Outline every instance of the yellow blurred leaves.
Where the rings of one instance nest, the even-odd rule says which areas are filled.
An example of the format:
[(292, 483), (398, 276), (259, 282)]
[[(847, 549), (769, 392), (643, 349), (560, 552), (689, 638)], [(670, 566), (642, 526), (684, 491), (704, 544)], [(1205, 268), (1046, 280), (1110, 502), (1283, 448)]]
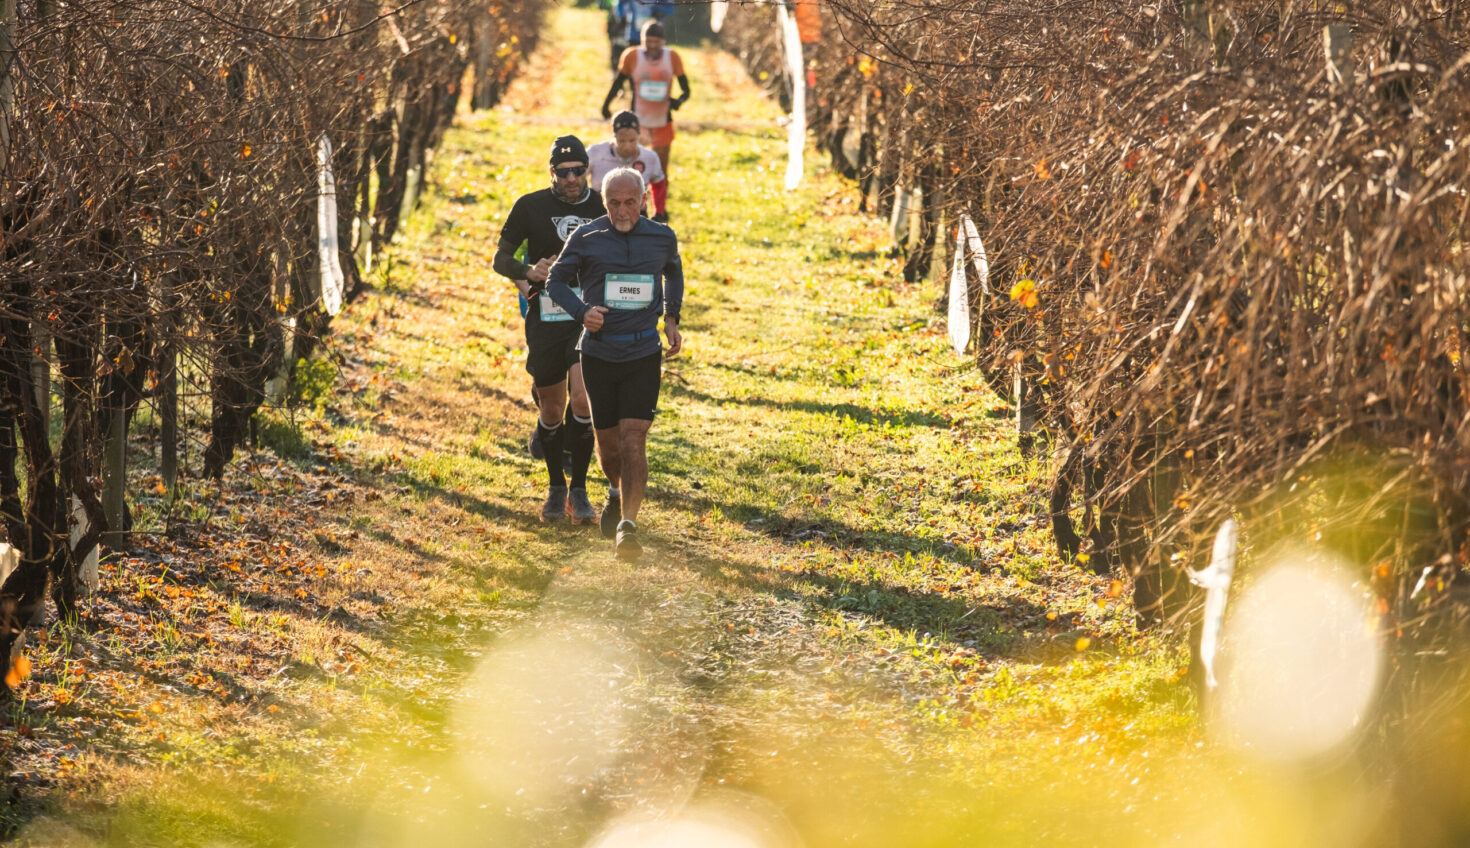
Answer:
[(1014, 285), (1010, 292), (1010, 300), (1019, 301), (1023, 307), (1030, 309), (1035, 308), (1039, 301), (1036, 291), (1036, 282), (1029, 279), (1023, 279)]

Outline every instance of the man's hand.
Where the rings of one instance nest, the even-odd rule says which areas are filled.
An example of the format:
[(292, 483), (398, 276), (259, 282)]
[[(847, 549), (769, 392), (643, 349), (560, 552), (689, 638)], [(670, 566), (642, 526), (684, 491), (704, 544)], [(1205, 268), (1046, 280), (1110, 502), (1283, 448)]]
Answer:
[(608, 312), (608, 308), (604, 306), (593, 306), (584, 315), (582, 321), (584, 327), (589, 331), (594, 333), (600, 331), (604, 323), (604, 316)]
[(665, 352), (665, 358), (671, 358), (675, 357), (682, 352), (682, 336), (677, 328), (677, 324), (666, 319), (665, 324), (665, 331), (669, 345)]
[(686, 96), (675, 98), (670, 103), (671, 110), (678, 110), (688, 99), (687, 94)]
[(609, 102), (605, 102), (602, 106), (601, 111), (602, 117), (605, 119), (611, 119), (612, 115)]
[(548, 257), (540, 260), (533, 266), (529, 267), (527, 271), (527, 277), (529, 281), (537, 283), (544, 283), (548, 278), (550, 269), (554, 263), (553, 259)]
[(521, 296), (527, 299), (530, 299), (530, 283), (526, 280), (514, 280), (515, 284)]

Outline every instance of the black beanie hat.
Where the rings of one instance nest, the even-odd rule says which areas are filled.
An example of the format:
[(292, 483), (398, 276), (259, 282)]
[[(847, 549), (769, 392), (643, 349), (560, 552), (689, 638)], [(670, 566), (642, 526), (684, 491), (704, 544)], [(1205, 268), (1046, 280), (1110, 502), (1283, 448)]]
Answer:
[(576, 162), (585, 164), (589, 161), (585, 146), (575, 135), (564, 135), (555, 139), (552, 146), (550, 156), (550, 165), (554, 167), (560, 164), (568, 162)]
[(657, 20), (650, 20), (644, 25), (640, 34), (643, 37), (648, 37), (665, 38), (665, 31), (661, 22)]
[(640, 129), (640, 124), (639, 120), (634, 112), (627, 110), (623, 110), (616, 114), (612, 120), (612, 126), (614, 133), (624, 129)]

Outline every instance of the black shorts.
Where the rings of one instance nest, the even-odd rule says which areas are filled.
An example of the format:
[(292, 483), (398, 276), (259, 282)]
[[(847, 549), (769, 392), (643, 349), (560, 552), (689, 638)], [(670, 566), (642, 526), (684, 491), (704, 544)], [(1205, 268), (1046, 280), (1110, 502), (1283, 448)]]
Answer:
[(565, 380), (571, 367), (579, 362), (578, 346), (583, 328), (575, 322), (542, 323), (538, 321), (527, 323), (526, 333), (527, 349), (526, 371), (532, 376), (536, 387), (554, 386)]
[(607, 429), (614, 427), (623, 419), (654, 420), (661, 381), (662, 352), (645, 357), (627, 362), (611, 362), (583, 355), (582, 360), (584, 383), (586, 387), (595, 429)]

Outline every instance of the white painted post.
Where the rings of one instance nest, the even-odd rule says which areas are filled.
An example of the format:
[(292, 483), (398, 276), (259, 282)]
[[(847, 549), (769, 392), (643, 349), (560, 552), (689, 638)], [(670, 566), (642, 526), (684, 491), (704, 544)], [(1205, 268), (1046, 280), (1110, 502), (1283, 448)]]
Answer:
[(318, 283), (320, 301), (325, 312), (334, 317), (342, 308), (345, 285), (345, 277), (341, 267), (338, 246), (338, 235), (335, 181), (331, 163), (332, 146), (325, 132), (320, 138), (317, 147), (317, 162), (319, 170), (318, 201), (317, 209), (319, 274)]
[(294, 335), (297, 321), (295, 315), (288, 315), (280, 319), (281, 329), (283, 336), (283, 354), (279, 371), (267, 380), (265, 386), (266, 395), (270, 404), (279, 406), (283, 403), (289, 383), (291, 369), (294, 362)]
[(0, 584), (3, 584), (10, 574), (18, 568), (20, 560), (19, 550), (8, 543), (0, 542)]
[[(99, 560), (98, 548), (95, 544), (80, 566), (79, 573), (81, 584), (87, 592), (96, 592), (100, 585)], [(87, 515), (79, 498), (73, 494), (71, 501), (71, 513), (70, 544), (74, 552), (82, 535), (86, 533), (90, 525)], [(18, 551), (16, 561), (18, 565)]]
[(890, 230), (891, 248), (895, 250), (906, 247), (908, 242), (909, 236), (911, 194), (910, 190), (900, 184), (895, 189), (895, 196), (890, 221)]

